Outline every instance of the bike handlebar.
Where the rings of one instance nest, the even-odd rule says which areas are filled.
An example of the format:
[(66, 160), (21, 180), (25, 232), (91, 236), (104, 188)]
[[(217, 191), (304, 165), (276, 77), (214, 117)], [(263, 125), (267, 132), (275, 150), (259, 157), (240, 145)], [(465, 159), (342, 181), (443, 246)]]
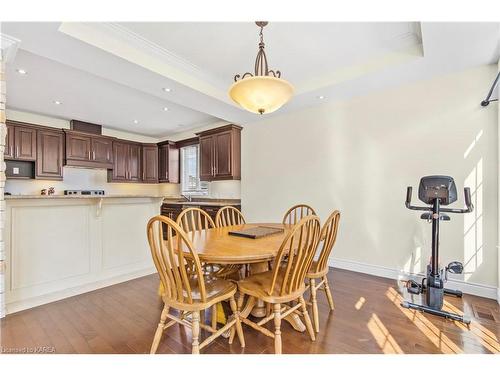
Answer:
[[(440, 212), (459, 213), (468, 213), (472, 212), (474, 208), (471, 197), (470, 188), (466, 187), (464, 189), (464, 196), (466, 207), (465, 209), (445, 208), (440, 208)], [(408, 185), (407, 190), (405, 205), (408, 209), (415, 210), (425, 211), (429, 211), (431, 207), (416, 206), (412, 206), (411, 203), (412, 191), (412, 187)]]

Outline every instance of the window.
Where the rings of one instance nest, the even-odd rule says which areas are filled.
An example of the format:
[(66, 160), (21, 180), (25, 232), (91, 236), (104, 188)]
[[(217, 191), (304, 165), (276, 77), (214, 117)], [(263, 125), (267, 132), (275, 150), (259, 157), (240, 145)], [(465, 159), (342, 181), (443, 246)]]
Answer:
[(183, 147), (180, 149), (181, 165), (181, 189), (183, 195), (208, 195), (208, 183), (204, 181), (200, 181), (200, 159), (199, 144)]

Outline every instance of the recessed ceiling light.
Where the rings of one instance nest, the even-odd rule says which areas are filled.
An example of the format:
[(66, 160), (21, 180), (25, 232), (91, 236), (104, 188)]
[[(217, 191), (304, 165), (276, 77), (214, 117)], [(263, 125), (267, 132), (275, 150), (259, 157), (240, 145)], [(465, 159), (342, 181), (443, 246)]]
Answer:
[(135, 123), (133, 124), (137, 124), (140, 122), (137, 120), (132, 121)]
[(18, 74), (22, 75), (26, 75), (27, 73), (27, 71), (23, 69), (18, 69), (16, 70)]
[(163, 88), (163, 91), (167, 92), (171, 92), (171, 89), (169, 88)]
[(326, 98), (324, 97), (326, 96), (321, 95), (317, 97), (317, 98), (321, 100)]
[(54, 104), (59, 105), (63, 104), (62, 103), (61, 101), (55, 100), (54, 99)]
[(164, 111), (168, 111), (170, 109), (168, 107), (164, 107), (163, 109)]

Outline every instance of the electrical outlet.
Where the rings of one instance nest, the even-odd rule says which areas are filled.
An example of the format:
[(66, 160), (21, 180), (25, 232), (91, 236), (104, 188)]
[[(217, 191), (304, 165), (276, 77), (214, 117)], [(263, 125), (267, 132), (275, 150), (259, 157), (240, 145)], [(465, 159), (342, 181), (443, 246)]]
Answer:
[(19, 173), (19, 168), (17, 167), (13, 167), (13, 170), (12, 171), (13, 175), (18, 175)]

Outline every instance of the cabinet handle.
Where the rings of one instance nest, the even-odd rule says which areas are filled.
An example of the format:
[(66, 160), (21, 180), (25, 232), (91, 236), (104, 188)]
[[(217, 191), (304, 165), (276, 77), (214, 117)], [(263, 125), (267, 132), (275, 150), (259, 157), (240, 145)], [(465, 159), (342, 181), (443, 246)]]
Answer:
[(19, 146), (16, 146), (16, 150), (15, 157), (18, 157), (19, 155)]
[(92, 154), (92, 156), (93, 154), (92, 159), (95, 160), (95, 151), (93, 151)]

